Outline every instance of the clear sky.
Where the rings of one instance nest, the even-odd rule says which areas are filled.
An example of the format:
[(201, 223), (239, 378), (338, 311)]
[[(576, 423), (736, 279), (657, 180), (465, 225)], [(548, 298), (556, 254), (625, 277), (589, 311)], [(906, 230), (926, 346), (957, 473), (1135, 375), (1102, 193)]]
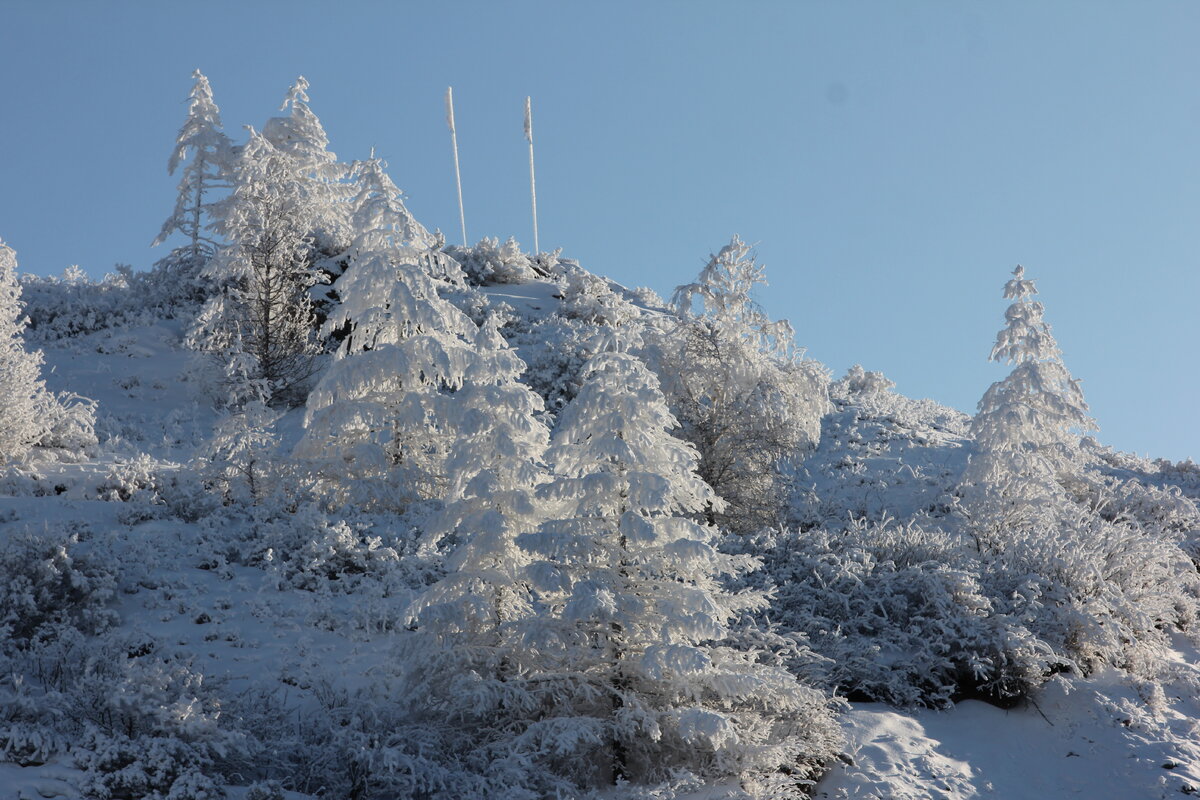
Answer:
[(771, 284), (759, 298), (772, 316), (790, 318), (808, 352), (840, 375), (854, 362), (889, 375), (902, 391), (971, 411), (987, 386), (1006, 370), (985, 360), (1003, 316), (1002, 285), (1017, 262), (1037, 281), (1067, 366), (1082, 382), (1105, 443), (1152, 456), (1199, 459), (1200, 319), (1200, 2), (702, 2), (223, 2), (185, 3), (0, 1), (0, 236), (17, 250), (23, 271), (55, 275), (74, 262), (98, 277), (119, 261), (144, 269), (163, 254), (148, 247), (174, 202), (174, 181), (164, 168), (197, 66), (208, 75), (231, 136), (272, 116), (296, 75), (309, 78), (311, 103), (343, 161), (365, 157), (374, 145), (420, 220), (458, 240), (457, 208), (442, 98), (448, 84), (455, 89), (468, 233), (532, 240), (521, 107), (527, 94), (534, 102), (541, 243), (623, 283), (669, 294), (735, 233), (757, 244)]

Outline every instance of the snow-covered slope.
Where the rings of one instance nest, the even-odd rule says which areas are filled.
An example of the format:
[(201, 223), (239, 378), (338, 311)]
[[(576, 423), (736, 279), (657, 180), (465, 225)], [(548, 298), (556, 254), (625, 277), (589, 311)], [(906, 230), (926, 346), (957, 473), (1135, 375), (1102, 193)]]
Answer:
[[(32, 705), (10, 681), (0, 691), (0, 797), (140, 797), (178, 782), (178, 797), (205, 800), (219, 795), (200, 778), (154, 781), (165, 770), (187, 771), (217, 764), (226, 775), (292, 772), (288, 791), (245, 783), (227, 788), (230, 798), (316, 797), (325, 790), (376, 792), (397, 785), (413, 754), (389, 692), (406, 634), (403, 611), (413, 593), (437, 576), (440, 565), (424, 560), (413, 532), (414, 520), (357, 514), (338, 520), (309, 505), (285, 521), (256, 510), (222, 507), (199, 489), (189, 466), (220, 417), (197, 388), (179, 321), (162, 320), (46, 342), (46, 377), (51, 390), (76, 392), (98, 400), (99, 448), (77, 463), (45, 456), (7, 475), (0, 486), (0, 550), (12, 553), (15, 541), (36, 541), (32, 551), (61, 548), (64, 557), (45, 556), (67, 578), (98, 587), (87, 602), (117, 615), (97, 631), (37, 655), (96, 704), (82, 714), (123, 720), (130, 734), (114, 737), (77, 764), (50, 741), (38, 718), (72, 713), (60, 693), (37, 694)], [(853, 701), (841, 717), (846, 739), (844, 757), (814, 789), (815, 797), (842, 798), (1166, 798), (1200, 787), (1196, 650), (1178, 634), (1154, 667), (1157, 681), (1108, 668), (1051, 682), (1012, 709), (965, 699), (946, 711), (914, 710)], [(936, 529), (954, 515), (954, 492), (969, 457), (968, 417), (930, 401), (897, 396), (880, 376), (855, 370), (832, 386), (833, 411), (824, 418), (819, 446), (798, 462), (790, 523), (801, 530), (854, 533), (869, 523), (914, 522)], [(577, 376), (596, 329), (632, 313), (661, 328), (667, 317), (651, 298), (610, 285), (581, 289), (547, 279), (491, 285), (459, 304), (476, 317), (503, 304), (510, 318), (504, 330), (530, 368), (527, 378), (558, 412), (578, 391)], [(1183, 528), (1191, 518), (1166, 500), (1200, 496), (1195, 468), (1150, 462), (1098, 449), (1096, 459), (1105, 474), (1158, 490), (1151, 514), (1176, 513)], [(283, 419), (280, 433), (286, 447), (299, 437), (300, 411)], [(830, 670), (810, 651), (812, 674)], [(88, 659), (113, 660), (100, 670)]]

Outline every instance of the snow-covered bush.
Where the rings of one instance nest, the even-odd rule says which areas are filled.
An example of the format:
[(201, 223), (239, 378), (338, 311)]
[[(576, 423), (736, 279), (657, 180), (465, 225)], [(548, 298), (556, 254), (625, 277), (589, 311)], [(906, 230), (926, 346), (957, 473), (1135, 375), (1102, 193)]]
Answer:
[(175, 738), (153, 736), (129, 737), (121, 735), (102, 736), (93, 732), (83, 739), (74, 756), (75, 765), (86, 771), (80, 788), (86, 796), (100, 800), (224, 800), (225, 794), (219, 781), (205, 772), (212, 762), (185, 742)]
[(888, 517), (910, 520), (949, 515), (955, 502), (954, 492), (966, 460), (969, 416), (926, 399), (916, 400), (883, 388), (887, 379), (868, 371), (857, 377), (854, 369), (831, 385), (832, 412), (822, 418), (820, 443), (796, 467), (791, 479), (794, 489), (788, 513), (789, 526), (806, 528), (821, 527), (839, 531), (853, 518), (879, 522)]
[(895, 384), (880, 372), (866, 371), (861, 365), (855, 364), (849, 368), (845, 376), (831, 383), (829, 391), (831, 399), (844, 404), (853, 403), (861, 405), (872, 404), (890, 393)]
[(263, 527), (259, 558), (279, 573), (286, 583), (300, 589), (315, 590), (319, 588), (347, 592), (353, 590), (360, 576), (369, 575), (382, 580), (399, 562), (399, 553), (379, 535), (373, 535), (367, 524), (331, 518), (311, 504), (301, 507), (296, 513), (278, 516)]
[(533, 260), (521, 251), (519, 244), (511, 237), (501, 244), (498, 239), (485, 237), (473, 247), (447, 246), (445, 250), (461, 267), (468, 283), (476, 286), (490, 284), (521, 283), (538, 278)]
[(1030, 516), (1025, 524), (1005, 531), (1004, 546), (981, 565), (981, 580), (1002, 611), (1022, 620), (1040, 639), (1052, 645), (1061, 658), (1085, 673), (1100, 665), (1111, 665), (1143, 675), (1146, 665), (1160, 660), (1172, 630), (1191, 629), (1200, 613), (1200, 582), (1194, 564), (1176, 544), (1129, 521), (1109, 521), (1085, 508), (1046, 510)]
[(1103, 664), (1148, 676), (1147, 666), (1160, 661), (1171, 630), (1190, 629), (1197, 619), (1200, 588), (1194, 566), (1177, 544), (1128, 520), (1108, 521), (1084, 507), (1032, 508), (1022, 515), (989, 520), (990, 530), (969, 519), (961, 531), (859, 519), (842, 529), (825, 527), (753, 538), (741, 547), (765, 553), (765, 573), (779, 590), (769, 616), (784, 628), (807, 635), (816, 651), (834, 662), (828, 673), (836, 686), (851, 695), (899, 704), (944, 705), (959, 696), (984, 696), (1003, 703), (1024, 696), (1058, 672), (1084, 675)]
[(28, 322), (27, 337), (33, 342), (46, 343), (125, 325), (147, 324), (158, 316), (152, 295), (148, 296), (133, 273), (127, 269), (106, 275), (101, 281), (94, 282), (76, 265), (65, 270), (61, 277), (21, 275), (21, 286)]
[(639, 316), (640, 311), (625, 298), (614, 291), (608, 280), (576, 267), (566, 270), (560, 282), (562, 299), (558, 313), (566, 318), (596, 325), (616, 328), (628, 324)]
[(118, 570), (98, 553), (86, 549), (76, 531), (52, 529), (48, 527), (43, 530), (8, 530), (0, 540), (0, 640), (17, 647), (24, 647), (41, 638), (52, 635), (61, 626), (70, 626), (90, 634), (101, 632), (115, 623), (117, 618), (110, 607), (118, 582)]
[(95, 432), (97, 401), (64, 391), (54, 397), (54, 401), (46, 410), (46, 430), (36, 445), (63, 460), (79, 460), (92, 452), (98, 443), (98, 438)]
[(41, 762), (66, 753), (86, 773), (81, 790), (84, 796), (98, 798), (216, 800), (218, 763), (237, 763), (239, 748), (246, 744), (243, 736), (221, 725), (218, 695), (184, 659), (158, 653), (156, 642), (113, 633), (89, 637), (76, 626), (59, 624), (47, 629), (24, 650), (0, 656), (0, 752), (8, 751), (26, 763)]
[(778, 588), (769, 616), (784, 629), (805, 633), (818, 653), (830, 659), (829, 678), (838, 690), (855, 697), (904, 705), (944, 706), (961, 695), (979, 694), (1003, 701), (1022, 696), (1065, 664), (1017, 615), (1006, 613), (983, 583), (983, 565), (955, 536), (909, 524), (856, 522), (842, 532), (816, 528), (807, 531), (756, 537), (739, 547), (765, 552), (764, 572)]

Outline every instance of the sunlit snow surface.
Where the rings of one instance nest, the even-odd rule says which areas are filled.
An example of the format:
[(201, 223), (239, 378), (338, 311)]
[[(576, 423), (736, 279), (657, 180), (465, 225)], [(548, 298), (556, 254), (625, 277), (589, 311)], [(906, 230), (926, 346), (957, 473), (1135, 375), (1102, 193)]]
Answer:
[[(1060, 683), (1052, 683), (1030, 703), (1007, 711), (975, 700), (962, 701), (949, 711), (902, 712), (877, 704), (856, 704), (844, 718), (849, 744), (848, 764), (838, 765), (818, 784), (817, 799), (895, 800), (993, 798), (1000, 800), (1048, 800), (1062, 798), (1142, 799), (1179, 797), (1200, 786), (1200, 733), (1197, 729), (1197, 698), (1181, 691), (1155, 715), (1149, 702), (1121, 676), (1111, 671), (1079, 683), (1068, 693)], [(1194, 677), (1195, 650), (1185, 646), (1173, 655), (1177, 669)]]

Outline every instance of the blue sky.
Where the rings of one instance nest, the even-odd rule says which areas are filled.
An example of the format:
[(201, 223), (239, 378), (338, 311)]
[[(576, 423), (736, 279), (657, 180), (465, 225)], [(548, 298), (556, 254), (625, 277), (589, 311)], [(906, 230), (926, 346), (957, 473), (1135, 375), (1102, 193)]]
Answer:
[(771, 284), (759, 297), (772, 316), (790, 318), (808, 352), (839, 375), (854, 362), (884, 372), (908, 395), (926, 396), (967, 411), (1006, 370), (985, 360), (1003, 315), (1002, 285), (1017, 262), (1036, 280), (1069, 369), (1080, 379), (1105, 443), (1171, 460), (1200, 456), (1197, 425), (1200, 256), (1200, 3), (1016, 2), (523, 2), (166, 3), (6, 1), (0, 13), (0, 234), (17, 251), (25, 271), (51, 275), (76, 262), (98, 277), (119, 261), (144, 269), (162, 254), (147, 247), (173, 204), (175, 180), (164, 169), (197, 66), (209, 76), (229, 133), (267, 120), (298, 73), (309, 78), (311, 101), (341, 159), (362, 158), (375, 146), (421, 220), (457, 240), (457, 210), (442, 98), (447, 85), (455, 87), (468, 233), (532, 240), (521, 115), (525, 95), (534, 101), (541, 243), (629, 286), (650, 286), (666, 296), (735, 233), (757, 244)]

